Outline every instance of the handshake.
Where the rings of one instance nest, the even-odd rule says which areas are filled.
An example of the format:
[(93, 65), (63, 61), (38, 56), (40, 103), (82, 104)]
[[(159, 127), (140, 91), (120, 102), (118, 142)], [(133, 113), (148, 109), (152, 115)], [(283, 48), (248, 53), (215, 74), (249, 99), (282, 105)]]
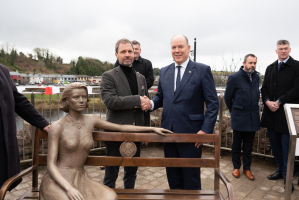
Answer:
[(146, 96), (141, 97), (140, 95), (141, 107), (141, 109), (146, 112), (152, 108), (152, 105), (150, 99)]

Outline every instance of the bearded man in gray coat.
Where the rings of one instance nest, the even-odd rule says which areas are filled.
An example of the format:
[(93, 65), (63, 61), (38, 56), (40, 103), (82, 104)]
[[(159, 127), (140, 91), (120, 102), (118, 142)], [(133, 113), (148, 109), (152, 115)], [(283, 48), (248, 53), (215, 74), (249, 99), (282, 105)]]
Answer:
[[(134, 53), (133, 46), (130, 40), (126, 39), (119, 39), (115, 46), (115, 55), (119, 62), (119, 66), (106, 72), (102, 76), (100, 90), (102, 98), (108, 110), (106, 116), (107, 121), (118, 124), (126, 124), (144, 126), (145, 124), (144, 111), (140, 108), (142, 108), (141, 104), (149, 104), (149, 99), (146, 97), (147, 93), (147, 89), (145, 77), (132, 68), (132, 64), (134, 60)], [(105, 171), (104, 184), (111, 188), (115, 188), (115, 184), (119, 171), (119, 166), (106, 166)], [(136, 177), (137, 167), (124, 167), (124, 189), (134, 189)], [(106, 156), (121, 156), (119, 150), (121, 142), (116, 142), (106, 141)], [(140, 157), (140, 142), (136, 143), (137, 151), (134, 157)]]
[[(4, 66), (0, 64), (0, 188), (5, 181), (16, 174), (20, 172), (20, 161), (16, 131), (15, 112), (21, 117), (32, 125), (37, 127), (44, 131), (48, 131), (49, 127), (49, 123), (43, 117), (28, 100), (25, 96), (19, 93), (15, 85), (11, 79), (8, 69)], [(9, 191), (18, 185), (22, 180), (20, 179), (13, 184), (9, 189)]]

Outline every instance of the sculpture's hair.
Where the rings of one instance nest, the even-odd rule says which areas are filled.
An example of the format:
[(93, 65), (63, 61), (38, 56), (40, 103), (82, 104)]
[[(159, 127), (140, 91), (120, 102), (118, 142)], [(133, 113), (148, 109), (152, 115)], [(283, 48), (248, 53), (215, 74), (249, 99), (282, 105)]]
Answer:
[(253, 54), (247, 54), (244, 58), (244, 63), (246, 63), (246, 62), (248, 58), (248, 57), (252, 57), (257, 59), (257, 57)]
[(90, 100), (88, 96), (88, 91), (87, 87), (82, 83), (77, 82), (73, 83), (72, 83), (66, 86), (62, 94), (61, 101), (60, 99), (60, 104), (63, 106), (59, 108), (61, 109), (61, 110), (67, 113), (69, 112), (69, 107), (66, 101), (68, 97), (70, 97), (71, 92), (75, 89), (85, 89), (87, 95), (87, 99), (86, 108), (88, 108), (88, 104)]
[(134, 49), (133, 46), (132, 42), (129, 40), (125, 38), (118, 40), (115, 45), (115, 52), (118, 53), (119, 44), (122, 43), (120, 44), (125, 44), (130, 43), (132, 47), (132, 49)]
[(283, 40), (278, 40), (277, 42), (277, 46), (280, 45), (289, 45), (290, 47), (290, 42), (287, 40), (281, 39)]

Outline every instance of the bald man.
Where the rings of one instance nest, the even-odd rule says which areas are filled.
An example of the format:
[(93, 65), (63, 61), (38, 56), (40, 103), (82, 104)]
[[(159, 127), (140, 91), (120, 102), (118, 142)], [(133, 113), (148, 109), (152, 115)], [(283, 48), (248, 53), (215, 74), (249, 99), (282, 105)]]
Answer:
[[(183, 35), (175, 35), (171, 41), (171, 46), (172, 56), (175, 62), (161, 69), (160, 73), (159, 82), (157, 93), (152, 100), (152, 111), (163, 106), (163, 112), (161, 126), (176, 133), (211, 134), (213, 131), (219, 107), (217, 95), (210, 67), (203, 64), (194, 62), (189, 59), (190, 46), (187, 37)], [(201, 190), (200, 172), (200, 168), (172, 168), (168, 167), (166, 170), (170, 189)], [(164, 143), (164, 147), (165, 157), (180, 158), (201, 158), (202, 151), (202, 147), (201, 143)], [(204, 104), (206, 105), (207, 110), (204, 114)]]

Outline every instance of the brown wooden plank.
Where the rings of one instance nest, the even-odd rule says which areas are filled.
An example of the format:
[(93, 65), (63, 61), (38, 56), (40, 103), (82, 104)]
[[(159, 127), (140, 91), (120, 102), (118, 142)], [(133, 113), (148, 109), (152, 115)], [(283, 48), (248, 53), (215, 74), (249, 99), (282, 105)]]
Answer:
[[(183, 133), (181, 134), (168, 134), (167, 137), (161, 136), (154, 133), (135, 133), (113, 132), (103, 132), (95, 131), (94, 130), (93, 135), (94, 140), (99, 141), (125, 141), (144, 142), (142, 141), (149, 142), (173, 142), (177, 143), (184, 142), (190, 142), (192, 143), (197, 141), (204, 142), (215, 142), (215, 135), (213, 134), (202, 135), (192, 134)], [(38, 138), (41, 139), (48, 139), (48, 133), (39, 129), (37, 130), (38, 134)]]
[(213, 134), (197, 135), (199, 134), (168, 134), (167, 137), (161, 136), (154, 133), (134, 133), (112, 132), (101, 132), (95, 131), (94, 133), (93, 131), (93, 136), (94, 140), (99, 141), (123, 141), (144, 142), (168, 142), (179, 143), (183, 142), (188, 143), (195, 143), (196, 141), (203, 142), (215, 142), (215, 135)]
[(175, 200), (183, 199), (201, 200), (218, 200), (219, 198), (215, 195), (190, 195), (172, 194), (158, 195), (140, 194), (118, 194), (118, 200), (142, 200), (140, 199), (149, 200), (147, 199), (154, 200), (168, 199)]
[[(152, 167), (214, 167), (215, 163), (214, 165), (215, 160), (214, 159), (206, 158), (207, 159), (199, 158), (155, 158), (157, 157), (149, 158), (141, 158), (137, 157), (129, 158), (120, 157), (104, 156), (88, 156), (87, 161), (86, 159), (85, 165), (98, 166), (129, 166)], [(47, 163), (47, 155), (45, 154), (40, 154), (39, 157), (39, 165), (46, 165)]]
[(38, 165), (46, 165), (47, 163), (47, 154), (39, 154), (38, 157)]
[(218, 194), (214, 191), (212, 190), (184, 190), (166, 189), (113, 189), (116, 193), (121, 194), (121, 193), (126, 194), (126, 193), (139, 194), (157, 194), (155, 195), (164, 194), (177, 194), (202, 195), (214, 195)]
[(37, 128), (38, 129), (38, 133), (39, 135), (38, 134), (39, 139), (48, 139), (48, 133)]
[(97, 166), (101, 165), (108, 166), (139, 166), (146, 167), (144, 166), (151, 167), (213, 167), (214, 165), (215, 160), (213, 159), (191, 158), (141, 158), (137, 157), (129, 158), (118, 157), (102, 156), (88, 156), (87, 161), (86, 159), (85, 165), (90, 165)]

